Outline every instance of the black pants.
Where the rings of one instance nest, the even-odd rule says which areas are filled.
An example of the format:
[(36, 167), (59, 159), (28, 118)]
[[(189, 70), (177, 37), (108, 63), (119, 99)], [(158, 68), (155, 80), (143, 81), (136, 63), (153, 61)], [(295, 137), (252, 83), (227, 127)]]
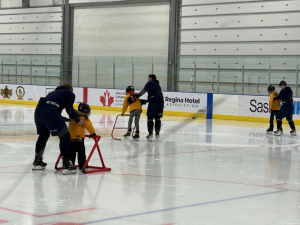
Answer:
[(51, 136), (58, 136), (60, 139), (60, 150), (61, 154), (64, 159), (69, 160), (70, 156), (70, 148), (69, 144), (70, 136), (68, 129), (65, 122), (62, 117), (57, 111), (45, 110), (43, 105), (39, 104), (35, 111), (34, 117), (37, 130), (37, 134), (40, 134), (36, 143), (36, 150), (35, 148), (36, 153), (39, 157), (43, 157), (43, 154), (48, 140), (51, 132)]
[(70, 141), (70, 159), (73, 163), (75, 166), (76, 154), (78, 151), (78, 163), (79, 169), (82, 169), (86, 161), (85, 147), (84, 142), (85, 141), (80, 142), (74, 141)]
[(270, 119), (269, 124), (270, 122), (270, 127), (273, 131), (274, 127), (274, 118), (275, 116), (277, 122), (277, 118), (279, 110), (271, 110), (270, 115)]
[(288, 122), (291, 129), (294, 130), (295, 130), (295, 126), (293, 120), (293, 115), (294, 109), (293, 104), (289, 103), (283, 103), (278, 113), (277, 118), (277, 128), (280, 129), (282, 125), (282, 119), (285, 118), (286, 118)]

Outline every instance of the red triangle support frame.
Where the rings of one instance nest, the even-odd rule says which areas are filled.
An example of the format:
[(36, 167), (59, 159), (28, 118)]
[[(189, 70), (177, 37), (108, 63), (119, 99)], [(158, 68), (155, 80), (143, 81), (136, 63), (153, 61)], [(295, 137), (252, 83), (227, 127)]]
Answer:
[[(86, 174), (88, 173), (99, 172), (106, 171), (110, 171), (111, 169), (112, 168), (105, 167), (105, 165), (100, 149), (99, 144), (99, 140), (100, 142), (101, 136), (96, 134), (95, 143), (89, 155), (83, 168), (82, 172)], [(102, 166), (102, 167), (91, 166), (89, 165), (88, 164), (93, 154), (96, 149), (97, 149), (100, 159)], [(60, 170), (63, 168), (61, 167), (57, 167), (61, 158), (61, 154), (60, 154), (55, 164), (55, 168), (56, 170)], [(87, 167), (93, 169), (91, 170), (86, 170), (86, 166)], [(89, 135), (85, 135), (85, 137), (89, 137)], [(78, 167), (78, 165), (75, 166)]]

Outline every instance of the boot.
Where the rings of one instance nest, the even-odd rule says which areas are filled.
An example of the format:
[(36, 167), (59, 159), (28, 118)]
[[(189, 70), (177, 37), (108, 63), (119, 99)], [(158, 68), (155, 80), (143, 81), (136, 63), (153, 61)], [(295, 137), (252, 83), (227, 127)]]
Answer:
[(296, 130), (292, 130), (291, 132), (290, 130), (290, 133), (292, 136), (296, 136), (297, 134), (296, 135)]
[(64, 158), (63, 163), (63, 175), (74, 174), (76, 173), (76, 168), (70, 160), (65, 160)]
[(138, 140), (140, 138), (139, 133), (139, 131), (136, 131), (134, 137), (133, 135), (133, 139)]
[(266, 132), (268, 134), (269, 134), (273, 133), (273, 129), (271, 127), (267, 129)]
[(151, 133), (149, 133), (146, 137), (148, 141), (152, 141), (153, 139), (153, 134)]
[(131, 136), (131, 132), (129, 131), (127, 131), (126, 135), (125, 133), (123, 137), (126, 139), (127, 139)]
[(276, 129), (278, 130), (274, 131), (274, 135), (277, 136), (282, 136), (283, 134), (282, 130), (280, 129)]
[(35, 155), (35, 160), (34, 158), (33, 166), (32, 170), (44, 170), (46, 168), (47, 164), (48, 163), (43, 162), (43, 157), (39, 157), (38, 155)]

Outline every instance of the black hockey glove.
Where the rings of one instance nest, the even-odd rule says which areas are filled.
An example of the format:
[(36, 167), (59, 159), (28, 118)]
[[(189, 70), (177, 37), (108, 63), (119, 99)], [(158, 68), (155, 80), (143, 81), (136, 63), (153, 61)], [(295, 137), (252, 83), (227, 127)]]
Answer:
[(93, 138), (95, 141), (96, 135), (96, 133), (94, 133), (90, 135), (89, 134), (89, 138)]
[(148, 101), (149, 103), (149, 100), (140, 99), (141, 105), (145, 105)]
[(63, 117), (63, 118), (65, 122), (69, 122), (71, 120), (69, 118)]
[(131, 104), (136, 101), (136, 97), (134, 96), (128, 97), (128, 100), (126, 100), (130, 103), (128, 104)]

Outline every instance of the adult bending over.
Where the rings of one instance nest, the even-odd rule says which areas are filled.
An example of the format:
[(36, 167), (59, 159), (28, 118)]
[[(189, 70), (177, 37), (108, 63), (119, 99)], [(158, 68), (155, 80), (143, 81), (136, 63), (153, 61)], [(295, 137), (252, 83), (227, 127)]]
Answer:
[(40, 98), (40, 99), (35, 111), (35, 122), (37, 130), (37, 133), (39, 136), (36, 143), (35, 158), (33, 164), (33, 170), (44, 170), (48, 163), (43, 162), (43, 155), (45, 148), (47, 142), (51, 133), (52, 136), (58, 136), (60, 140), (60, 150), (63, 160), (63, 174), (72, 174), (76, 173), (76, 168), (70, 160), (70, 135), (64, 119), (61, 115), (62, 110), (65, 108), (70, 118), (72, 119), (81, 126), (84, 124), (84, 119), (80, 120), (74, 110), (73, 106), (75, 99), (75, 94), (74, 96), (72, 85), (66, 83), (61, 86), (57, 87), (54, 91), (50, 93), (44, 98)]

